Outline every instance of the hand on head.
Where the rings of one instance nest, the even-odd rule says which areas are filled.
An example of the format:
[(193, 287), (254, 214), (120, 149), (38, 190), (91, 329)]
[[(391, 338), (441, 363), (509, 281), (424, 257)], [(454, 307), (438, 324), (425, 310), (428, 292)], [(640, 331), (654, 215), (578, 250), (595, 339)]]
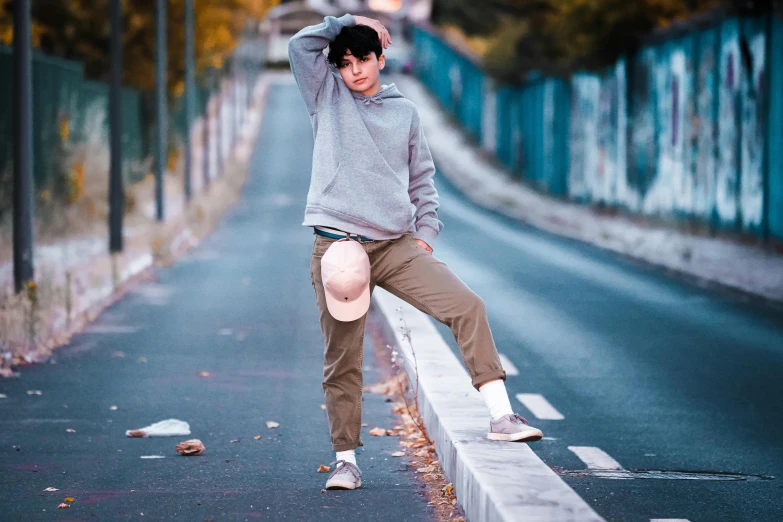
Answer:
[(377, 20), (362, 16), (356, 15), (354, 19), (357, 25), (365, 25), (375, 29), (378, 34), (381, 44), (384, 49), (388, 47), (392, 43), (390, 35), (387, 29)]

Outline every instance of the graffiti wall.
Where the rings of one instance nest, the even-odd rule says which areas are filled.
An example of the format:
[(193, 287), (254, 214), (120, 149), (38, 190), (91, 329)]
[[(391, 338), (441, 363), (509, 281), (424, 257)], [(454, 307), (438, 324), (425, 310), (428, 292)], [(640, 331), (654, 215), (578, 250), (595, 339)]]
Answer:
[(508, 169), (535, 188), (588, 204), (600, 203), (635, 213), (700, 222), (715, 229), (739, 231), (765, 237), (783, 238), (783, 21), (773, 15), (755, 18), (728, 19), (702, 29), (645, 47), (598, 74), (577, 73), (567, 80), (534, 76), (522, 87), (497, 85), (483, 74), (479, 66), (442, 42), (437, 36), (422, 29), (416, 29), (416, 46), (422, 61), (416, 72), (485, 149), (493, 151)]
[(572, 81), (571, 134), (571, 163), (569, 171), (569, 195), (576, 200), (603, 203), (650, 215), (670, 216), (702, 221), (720, 228), (739, 230), (758, 234), (763, 231), (765, 206), (765, 152), (769, 109), (767, 73), (767, 48), (768, 18), (727, 20), (716, 26), (645, 48), (603, 74), (577, 75)]

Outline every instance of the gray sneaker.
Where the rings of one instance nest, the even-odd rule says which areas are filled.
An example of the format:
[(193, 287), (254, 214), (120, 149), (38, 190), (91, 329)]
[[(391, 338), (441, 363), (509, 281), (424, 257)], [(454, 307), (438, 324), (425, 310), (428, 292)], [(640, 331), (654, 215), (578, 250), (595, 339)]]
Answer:
[(492, 440), (530, 442), (542, 440), (543, 435), (540, 429), (529, 426), (528, 421), (520, 415), (515, 413), (504, 415), (497, 420), (490, 420), (490, 430), (487, 437)]
[[(355, 489), (361, 487), (361, 472), (357, 466), (350, 462), (342, 460), (337, 460), (329, 465), (333, 470), (329, 478), (326, 483), (325, 489)], [(338, 468), (333, 467), (340, 463), (343, 463)]]

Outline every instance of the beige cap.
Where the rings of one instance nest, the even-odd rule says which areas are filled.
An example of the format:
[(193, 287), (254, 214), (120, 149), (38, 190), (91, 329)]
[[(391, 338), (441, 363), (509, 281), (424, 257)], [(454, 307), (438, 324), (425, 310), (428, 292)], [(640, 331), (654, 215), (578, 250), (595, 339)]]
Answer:
[(360, 242), (348, 239), (341, 239), (332, 243), (323, 255), (321, 262), (321, 272), (328, 311), (337, 320), (347, 322), (358, 319), (364, 315), (369, 308), (370, 300), (370, 260)]

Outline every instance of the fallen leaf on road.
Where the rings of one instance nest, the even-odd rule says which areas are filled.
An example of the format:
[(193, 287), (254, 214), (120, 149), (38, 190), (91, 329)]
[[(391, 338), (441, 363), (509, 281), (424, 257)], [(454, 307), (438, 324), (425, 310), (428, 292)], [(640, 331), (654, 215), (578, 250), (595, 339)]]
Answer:
[(39, 390), (27, 390), (27, 394), (30, 395), (42, 395), (42, 392)]
[(420, 450), (414, 454), (417, 457), (425, 457), (429, 455), (429, 450), (427, 449), (422, 449)]
[(202, 371), (198, 373), (198, 376), (203, 377), (208, 377), (211, 375), (209, 371)]
[(229, 443), (236, 443), (240, 442), (240, 439), (234, 439), (229, 441), (231, 442)]
[(325, 404), (321, 404), (320, 407), (322, 410), (326, 410), (326, 406)]
[(76, 431), (76, 430), (71, 428), (67, 428), (66, 431), (70, 433), (75, 433)]
[(141, 437), (164, 436), (179, 436), (190, 435), (189, 423), (183, 421), (171, 418), (153, 424), (140, 429), (126, 430), (127, 437)]
[(406, 455), (405, 452), (399, 451), (401, 452), (396, 452), (391, 455), (394, 457), (402, 457)]
[(422, 473), (430, 473), (435, 470), (434, 466), (425, 466), (423, 467), (417, 468), (417, 472)]
[(378, 383), (373, 385), (364, 387), (363, 391), (385, 395), (387, 395), (393, 392), (393, 385), (390, 383)]
[(267, 421), (266, 424), (267, 427), (271, 429), (273, 428), (277, 428), (279, 427), (279, 423), (274, 421)]
[(179, 454), (187, 456), (196, 455), (200, 455), (205, 449), (204, 445), (200, 440), (196, 439), (192, 439), (180, 443), (176, 445), (176, 449)]
[(8, 395), (0, 393), (0, 398), (4, 399), (8, 397), (6, 396)]
[(368, 426), (368, 424), (366, 423), (362, 423), (361, 426), (364, 427)]
[(125, 353), (122, 351), (115, 351), (114, 353), (113, 351), (112, 357), (125, 357)]
[(114, 405), (113, 404), (110, 408), (110, 410), (115, 411), (118, 409), (118, 406)]
[(146, 363), (148, 362), (147, 358), (143, 357), (139, 357), (137, 360), (138, 363)]
[(57, 506), (58, 509), (70, 508), (71, 507), (70, 505), (65, 503), (62, 503)]
[(450, 483), (448, 484), (442, 488), (442, 491), (447, 495), (452, 493), (454, 488), (452, 483)]
[(330, 466), (320, 465), (319, 469), (316, 471), (320, 473), (325, 472), (330, 472), (331, 470)]
[(49, 487), (44, 490), (44, 491), (48, 491), (52, 492), (55, 491), (59, 491), (59, 488)]
[(375, 436), (385, 436), (386, 434), (386, 430), (382, 428), (378, 427), (377, 427), (370, 430), (369, 429), (369, 434)]
[(257, 435), (255, 436), (254, 437), (255, 440), (259, 440), (263, 437), (261, 435)]
[(76, 500), (72, 497), (66, 497), (64, 500), (64, 502), (71, 502), (71, 503), (75, 501)]

